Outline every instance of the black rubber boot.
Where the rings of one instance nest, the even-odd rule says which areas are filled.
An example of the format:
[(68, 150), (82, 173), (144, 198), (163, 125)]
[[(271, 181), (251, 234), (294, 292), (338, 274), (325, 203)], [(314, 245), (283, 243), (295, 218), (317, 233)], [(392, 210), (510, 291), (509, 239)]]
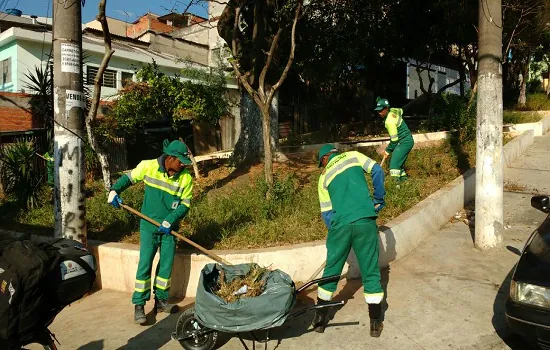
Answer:
[[(312, 322), (312, 326), (313, 326), (315, 332), (320, 333), (324, 333), (324, 331), (328, 322), (327, 314), (328, 312), (328, 308), (323, 308), (319, 309), (316, 309), (316, 312)], [(318, 298), (317, 301), (317, 305), (325, 305), (329, 303), (329, 301), (326, 301)]]
[(156, 313), (160, 313), (162, 312), (171, 314), (177, 312), (178, 308), (178, 306), (173, 304), (169, 304), (166, 300), (161, 300), (155, 299), (155, 305), (154, 309)]
[(142, 324), (146, 323), (146, 317), (144, 307), (144, 305), (135, 305), (134, 323), (137, 324), (144, 325)]
[(370, 319), (370, 336), (373, 337), (380, 337), (381, 334), (383, 329), (383, 323), (381, 319)]
[(370, 337), (380, 337), (383, 328), (382, 313), (382, 307), (381, 302), (377, 304), (368, 304), (369, 313), (370, 321)]

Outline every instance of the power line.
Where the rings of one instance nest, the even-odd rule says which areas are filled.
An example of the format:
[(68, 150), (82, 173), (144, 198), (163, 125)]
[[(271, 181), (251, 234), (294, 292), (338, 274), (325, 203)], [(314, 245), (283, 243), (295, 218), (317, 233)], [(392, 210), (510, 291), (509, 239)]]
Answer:
[[(500, 26), (496, 24), (496, 23), (491, 15), (488, 3), (488, 0), (484, 0), (481, 4), (483, 13), (487, 21), (488, 21), (496, 26), (497, 28), (502, 29), (502, 23), (501, 24)], [(487, 8), (487, 12), (486, 13), (485, 8)], [(485, 7), (484, 5), (485, 3)], [(502, 18), (501, 21), (502, 22)]]

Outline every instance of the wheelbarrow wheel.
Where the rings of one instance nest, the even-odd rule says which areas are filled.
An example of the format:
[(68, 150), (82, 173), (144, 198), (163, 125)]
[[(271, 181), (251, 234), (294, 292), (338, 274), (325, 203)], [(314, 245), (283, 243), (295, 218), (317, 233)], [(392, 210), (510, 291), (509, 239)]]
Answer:
[(207, 333), (200, 333), (208, 328), (201, 325), (195, 317), (195, 308), (193, 307), (183, 312), (180, 316), (177, 322), (174, 334), (174, 338), (177, 339), (182, 347), (187, 350), (212, 350), (216, 345), (218, 336), (218, 332), (213, 330), (208, 329)]

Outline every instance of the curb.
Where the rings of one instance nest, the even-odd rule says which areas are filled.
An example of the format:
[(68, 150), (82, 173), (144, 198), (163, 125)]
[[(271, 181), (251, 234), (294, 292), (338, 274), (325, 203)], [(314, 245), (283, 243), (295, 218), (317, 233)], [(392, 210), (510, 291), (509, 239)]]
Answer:
[[(380, 242), (379, 264), (383, 268), (405, 257), (427, 238), (448, 223), (449, 219), (466, 204), (473, 200), (475, 195), (475, 169), (471, 169), (390, 222), (379, 228)], [(325, 259), (326, 255), (325, 240), (294, 245), (241, 251), (213, 251), (218, 255), (234, 264), (255, 262), (260, 265), (280, 269), (287, 273), (296, 281), (306, 281)], [(134, 280), (139, 258), (139, 245), (89, 241), (89, 247), (98, 260), (98, 287), (131, 293), (134, 288)], [(195, 297), (200, 272), (205, 264), (215, 262), (206, 256), (179, 250), (175, 257), (170, 295), (174, 297)], [(517, 159), (534, 141), (534, 130), (529, 130), (507, 144), (504, 148), (504, 157), (507, 165)], [(355, 255), (351, 253), (344, 268), (343, 274), (347, 272), (349, 278), (356, 278), (360, 276), (358, 265)], [(43, 240), (48, 238), (30, 234), (31, 239)], [(158, 253), (155, 257), (154, 264), (158, 264)]]
[(513, 132), (522, 132), (530, 130), (534, 131), (534, 137), (542, 136), (548, 131), (550, 130), (550, 112), (546, 111), (539, 111), (538, 113), (544, 116), (540, 122), (532, 123), (514, 124), (510, 126), (509, 130)]

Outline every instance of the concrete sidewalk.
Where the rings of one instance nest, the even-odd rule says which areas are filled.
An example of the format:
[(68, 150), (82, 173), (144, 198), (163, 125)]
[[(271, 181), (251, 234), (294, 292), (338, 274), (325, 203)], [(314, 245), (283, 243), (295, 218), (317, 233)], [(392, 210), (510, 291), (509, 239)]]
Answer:
[[(503, 249), (486, 253), (474, 249), (471, 228), (463, 223), (450, 224), (428, 239), (412, 253), (383, 272), (388, 307), (385, 313), (384, 331), (379, 339), (370, 338), (367, 308), (363, 299), (359, 281), (342, 281), (336, 299), (348, 301), (336, 314), (323, 335), (312, 332), (309, 326), (313, 314), (308, 314), (272, 332), (269, 348), (286, 349), (313, 349), (317, 348), (354, 349), (526, 349), (520, 338), (509, 334), (504, 317), (504, 301), (508, 293), (510, 275), (519, 253), (529, 235), (544, 219), (545, 215), (530, 207), (530, 194), (505, 193), (505, 222), (510, 226), (505, 232)], [(64, 310), (50, 327), (61, 343), (60, 349), (181, 349), (180, 344), (169, 339), (180, 314), (159, 317), (153, 325), (141, 326), (132, 324), (133, 308), (128, 294), (102, 290)], [(536, 138), (535, 143), (519, 161), (506, 171), (506, 180), (548, 193), (545, 172), (550, 171), (550, 136)], [(222, 337), (222, 349), (242, 349), (237, 338)], [(298, 307), (315, 301), (315, 293), (301, 299)], [(187, 306), (193, 300), (185, 300)], [(35, 345), (30, 349), (41, 349)], [(251, 341), (245, 340), (250, 348)]]

